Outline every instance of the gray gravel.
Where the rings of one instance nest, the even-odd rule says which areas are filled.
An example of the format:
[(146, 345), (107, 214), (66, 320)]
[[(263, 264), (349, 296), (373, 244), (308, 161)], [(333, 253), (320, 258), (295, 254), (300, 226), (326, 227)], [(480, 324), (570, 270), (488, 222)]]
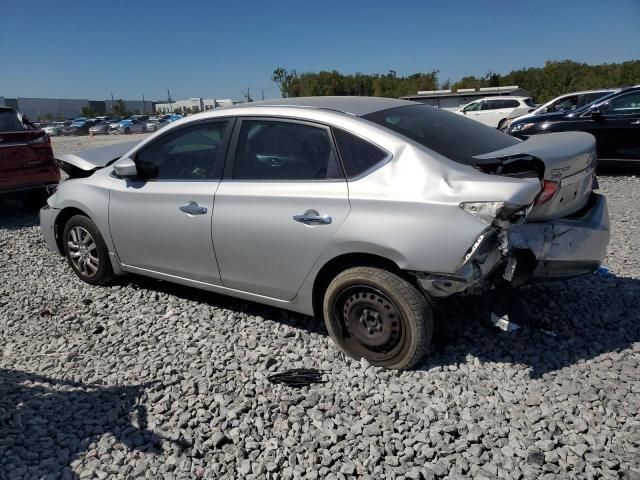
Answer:
[[(333, 346), (321, 324), (300, 315), (138, 277), (129, 277), (110, 287), (91, 287), (77, 280), (63, 259), (44, 249), (35, 214), (23, 211), (18, 203), (0, 202), (0, 478), (325, 478), (418, 479), (447, 478), (638, 478), (640, 438), (640, 214), (640, 179), (630, 176), (600, 178), (603, 191), (609, 196), (613, 231), (607, 277), (598, 275), (526, 289), (525, 296), (534, 312), (553, 321), (560, 336), (555, 338), (524, 329), (508, 334), (489, 326), (472, 301), (445, 306), (433, 350), (419, 370), (401, 373), (386, 371), (344, 358)], [(297, 367), (323, 369), (327, 382), (298, 390), (267, 382), (268, 374)]]

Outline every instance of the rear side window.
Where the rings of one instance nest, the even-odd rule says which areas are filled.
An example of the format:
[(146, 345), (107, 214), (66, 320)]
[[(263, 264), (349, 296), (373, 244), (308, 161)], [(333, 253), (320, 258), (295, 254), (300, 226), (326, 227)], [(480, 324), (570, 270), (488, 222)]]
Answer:
[(218, 121), (199, 124), (181, 129), (161, 137), (147, 146), (136, 155), (136, 164), (140, 179), (173, 180), (198, 180), (219, 178), (224, 157), (223, 142), (228, 121)]
[(502, 101), (503, 105), (503, 108), (518, 108), (520, 105), (518, 101), (516, 100), (504, 100)]
[(476, 161), (471, 157), (491, 152), (519, 143), (519, 140), (495, 129), (461, 115), (444, 110), (424, 105), (409, 105), (375, 112), (363, 117), (401, 134), (454, 161), (465, 164), (472, 164)]
[(269, 180), (273, 181), (300, 180), (317, 180), (343, 178), (332, 150), (328, 128), (293, 122), (287, 122), (271, 120), (243, 120), (239, 135), (233, 169), (233, 178), (240, 180)]
[(387, 152), (368, 142), (356, 136), (339, 129), (334, 129), (334, 134), (339, 152), (347, 178), (354, 178), (368, 171), (389, 157)]
[(524, 101), (524, 103), (528, 106), (532, 108), (535, 108), (536, 106), (532, 99), (530, 98), (526, 98)]
[(25, 130), (16, 112), (12, 110), (0, 110), (0, 131), (5, 132), (16, 131), (20, 131)]

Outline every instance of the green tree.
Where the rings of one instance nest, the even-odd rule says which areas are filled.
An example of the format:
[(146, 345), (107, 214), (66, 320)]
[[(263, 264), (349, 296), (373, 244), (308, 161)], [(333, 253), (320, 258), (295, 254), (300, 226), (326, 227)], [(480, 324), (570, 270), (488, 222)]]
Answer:
[(92, 118), (96, 116), (96, 112), (90, 107), (89, 107), (86, 106), (81, 108), (80, 113), (81, 116), (89, 118)]

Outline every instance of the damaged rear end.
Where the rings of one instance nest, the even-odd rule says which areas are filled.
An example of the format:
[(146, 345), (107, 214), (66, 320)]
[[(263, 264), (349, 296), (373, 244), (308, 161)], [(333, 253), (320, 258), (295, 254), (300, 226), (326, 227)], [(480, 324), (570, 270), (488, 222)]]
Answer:
[(535, 281), (570, 277), (593, 272), (604, 259), (609, 239), (609, 218), (605, 197), (592, 191), (598, 186), (595, 175), (596, 160), (594, 136), (581, 132), (566, 132), (535, 136), (506, 148), (474, 157), (474, 167), (485, 174), (539, 181), (539, 192), (531, 204), (521, 205), (499, 201), (489, 202), (462, 202), (459, 207), (487, 226), (466, 253), (457, 271), (452, 275), (418, 274), (422, 286), (429, 294), (440, 297), (458, 293), (478, 293), (506, 282), (515, 287)]

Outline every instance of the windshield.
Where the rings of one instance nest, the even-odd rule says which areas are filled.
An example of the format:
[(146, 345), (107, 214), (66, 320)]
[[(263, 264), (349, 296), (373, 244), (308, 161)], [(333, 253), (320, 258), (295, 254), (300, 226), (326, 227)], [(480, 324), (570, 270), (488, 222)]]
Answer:
[(4, 132), (15, 131), (20, 131), (24, 130), (24, 127), (18, 116), (16, 112), (12, 110), (0, 110), (0, 131)]
[(504, 148), (519, 143), (519, 140), (506, 134), (460, 115), (448, 111), (425, 105), (413, 105), (393, 108), (372, 113), (362, 117), (399, 133), (452, 160), (464, 164), (472, 164), (476, 162), (472, 157)]

